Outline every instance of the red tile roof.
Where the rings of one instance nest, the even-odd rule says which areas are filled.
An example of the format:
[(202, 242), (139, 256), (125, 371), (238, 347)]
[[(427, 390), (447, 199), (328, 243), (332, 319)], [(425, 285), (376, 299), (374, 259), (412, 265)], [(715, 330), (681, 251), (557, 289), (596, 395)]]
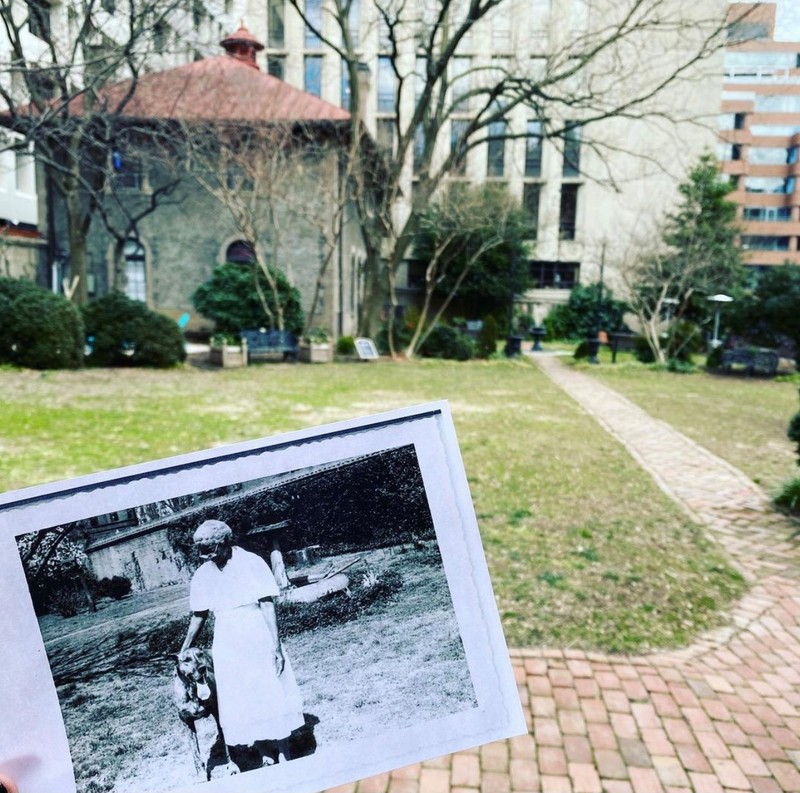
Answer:
[[(143, 75), (138, 80), (133, 98), (125, 106), (121, 116), (145, 118), (220, 121), (343, 121), (350, 118), (347, 111), (291, 86), (276, 78), (229, 54), (199, 60), (183, 66)], [(131, 83), (127, 81), (106, 88), (102, 93), (113, 113), (115, 104), (123, 98)]]

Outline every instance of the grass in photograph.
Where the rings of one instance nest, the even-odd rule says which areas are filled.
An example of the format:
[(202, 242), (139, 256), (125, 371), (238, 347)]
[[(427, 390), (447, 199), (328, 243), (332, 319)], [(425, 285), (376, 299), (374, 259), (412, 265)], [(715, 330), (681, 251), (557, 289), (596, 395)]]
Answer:
[(1, 434), (0, 487), (8, 489), (437, 399), (450, 401), (500, 611), (509, 643), (514, 646), (544, 645), (630, 651), (685, 644), (700, 631), (719, 624), (745, 586), (724, 555), (642, 472), (625, 450), (527, 360), (458, 363), (434, 361), (306, 366), (277, 364), (216, 371), (187, 368), (168, 371), (137, 370), (64, 372), (3, 371), (0, 375), (0, 397), (5, 407)]
[[(166, 656), (180, 647), (189, 620), (188, 585), (184, 584), (153, 592), (132, 595), (117, 603), (102, 602), (101, 611), (68, 619), (50, 616), (42, 620), (43, 632), (64, 715), (80, 791), (84, 793), (136, 793), (185, 786), (195, 779), (187, 730), (179, 721), (172, 697), (172, 663)], [(283, 637), (303, 695), (305, 712), (318, 719), (314, 737), (322, 748), (472, 709), (476, 704), (439, 554), (391, 548), (361, 554), (378, 582), (387, 577), (400, 578), (396, 591), (367, 605), (356, 618)], [(211, 718), (198, 723), (202, 746), (209, 747), (216, 738)], [(147, 655), (152, 636), (169, 637), (168, 647)], [(202, 644), (208, 643), (210, 631), (204, 632)], [(72, 651), (65, 657), (64, 646)]]
[(742, 471), (771, 495), (775, 495), (786, 481), (799, 473), (794, 447), (787, 437), (789, 420), (800, 407), (797, 383), (740, 375), (711, 374), (701, 368), (690, 374), (674, 373), (628, 361), (612, 365), (602, 360), (600, 365), (584, 369), (632, 400), (653, 416), (662, 419)]

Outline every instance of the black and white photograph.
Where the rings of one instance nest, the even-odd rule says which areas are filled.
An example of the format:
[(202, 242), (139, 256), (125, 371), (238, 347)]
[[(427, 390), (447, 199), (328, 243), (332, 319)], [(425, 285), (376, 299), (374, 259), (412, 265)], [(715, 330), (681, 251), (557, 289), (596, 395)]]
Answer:
[[(77, 793), (140, 793), (213, 788), (216, 783), (258, 778), (264, 787), (223, 788), (242, 790), (289, 789), (296, 778), (314, 790), (346, 779), (324, 776), (331, 763), (356, 769), (338, 772), (360, 777), (357, 759), (366, 747), (402, 748), (408, 739), (419, 760), (426, 749), (416, 744), (427, 731), (434, 756), (437, 728), (449, 740), (453, 722), (480, 713), (479, 684), (474, 677), (456, 605), (459, 586), (449, 581), (443, 558), (447, 525), (437, 525), (436, 512), (457, 524), (461, 516), (442, 508), (441, 471), (435, 473), (435, 488), (427, 488), (421, 461), (436, 435), (421, 443), (408, 438), (406, 421), (398, 434), (381, 425), (379, 443), (356, 444), (368, 450), (349, 456), (338, 456), (353, 445), (335, 434), (324, 442), (275, 451), (289, 466), (254, 478), (230, 480), (230, 455), (201, 465), (200, 477), (183, 470), (173, 486), (171, 473), (132, 479), (121, 485), (124, 494), (153, 497), (27, 531), (20, 523), (14, 539), (63, 720)], [(235, 470), (261, 471), (259, 456), (233, 454)], [(186, 491), (186, 481), (201, 481), (202, 487)], [(263, 780), (272, 773), (276, 788)]]

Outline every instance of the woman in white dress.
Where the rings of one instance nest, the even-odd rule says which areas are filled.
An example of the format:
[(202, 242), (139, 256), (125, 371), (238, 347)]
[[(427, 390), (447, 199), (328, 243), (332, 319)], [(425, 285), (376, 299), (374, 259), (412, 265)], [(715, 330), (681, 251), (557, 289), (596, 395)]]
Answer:
[(261, 753), (263, 763), (268, 761), (264, 748), (258, 744), (265, 741), (277, 743), (277, 754), (291, 760), (288, 740), (291, 733), (304, 725), (302, 698), (288, 659), (281, 646), (274, 602), (279, 590), (268, 564), (260, 557), (233, 544), (231, 528), (225, 522), (210, 520), (200, 524), (193, 537), (200, 556), (204, 561), (192, 578), (190, 594), (191, 620), (182, 649), (191, 648), (211, 611), (216, 619), (212, 647), (220, 720), (226, 744), (230, 746), (255, 746)]

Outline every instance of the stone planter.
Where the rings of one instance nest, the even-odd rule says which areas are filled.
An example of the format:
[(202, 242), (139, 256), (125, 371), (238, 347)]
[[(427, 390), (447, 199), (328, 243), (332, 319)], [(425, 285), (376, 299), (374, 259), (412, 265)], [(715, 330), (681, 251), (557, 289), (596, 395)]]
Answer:
[(317, 343), (307, 344), (301, 343), (298, 348), (298, 357), (301, 362), (312, 363), (328, 363), (333, 361), (333, 345), (330, 343)]
[(223, 344), (221, 345), (212, 345), (209, 350), (209, 362), (213, 365), (228, 368), (242, 367), (247, 365), (247, 349), (246, 345), (233, 345)]

